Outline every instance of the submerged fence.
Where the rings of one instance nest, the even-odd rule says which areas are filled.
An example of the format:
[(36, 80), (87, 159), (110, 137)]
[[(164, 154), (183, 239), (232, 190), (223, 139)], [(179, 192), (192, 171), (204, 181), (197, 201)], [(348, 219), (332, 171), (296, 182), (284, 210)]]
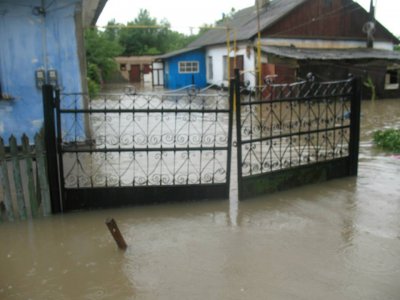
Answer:
[(11, 221), (18, 219), (23, 220), (41, 215), (45, 216), (51, 214), (51, 210), (49, 188), (46, 166), (44, 143), (42, 135), (37, 134), (34, 139), (34, 145), (31, 145), (27, 135), (22, 136), (20, 145), (17, 144), (17, 140), (13, 135), (9, 139), (9, 146), (6, 147), (3, 138), (0, 136), (0, 222), (8, 220)]

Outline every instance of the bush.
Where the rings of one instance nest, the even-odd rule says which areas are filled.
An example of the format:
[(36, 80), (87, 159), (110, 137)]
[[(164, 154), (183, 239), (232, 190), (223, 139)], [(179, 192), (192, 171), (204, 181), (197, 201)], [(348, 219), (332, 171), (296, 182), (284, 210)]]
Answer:
[(388, 129), (384, 130), (379, 130), (373, 133), (373, 140), (376, 145), (383, 148), (383, 149), (391, 151), (398, 153), (400, 153), (400, 129)]
[(100, 89), (100, 85), (90, 78), (87, 78), (88, 86), (88, 90), (90, 98), (93, 98), (99, 93)]

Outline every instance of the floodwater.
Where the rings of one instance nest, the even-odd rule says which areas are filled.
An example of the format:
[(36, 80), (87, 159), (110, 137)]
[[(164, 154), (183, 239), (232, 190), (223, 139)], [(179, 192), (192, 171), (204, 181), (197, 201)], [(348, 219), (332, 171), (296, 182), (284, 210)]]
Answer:
[[(0, 224), (0, 299), (363, 299), (400, 299), (400, 158), (372, 147), (371, 137), (373, 130), (391, 126), (400, 126), (400, 100), (382, 100), (375, 103), (365, 101), (362, 105), (362, 139), (360, 153), (359, 174), (358, 178), (348, 178), (307, 186), (248, 200), (238, 203), (234, 190), (229, 200), (136, 207), (73, 213), (31, 221)], [(109, 217), (116, 219), (129, 246), (125, 252), (118, 250), (103, 221)]]

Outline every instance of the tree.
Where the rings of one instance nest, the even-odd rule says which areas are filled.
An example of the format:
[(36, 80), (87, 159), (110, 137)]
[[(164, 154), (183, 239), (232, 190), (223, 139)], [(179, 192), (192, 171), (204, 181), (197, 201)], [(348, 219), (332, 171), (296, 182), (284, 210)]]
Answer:
[(226, 25), (232, 20), (235, 13), (236, 13), (235, 8), (232, 7), (230, 12), (225, 14), (224, 12), (221, 19), (216, 21), (215, 24), (217, 26), (222, 26)]
[(120, 37), (119, 41), (125, 48), (124, 55), (134, 55), (157, 54), (161, 53), (160, 49), (158, 48), (160, 43), (159, 36), (163, 29), (160, 24), (158, 24), (156, 19), (151, 17), (148, 11), (141, 9), (138, 16), (132, 22), (128, 22), (126, 27), (122, 27), (120, 31)]
[(152, 18), (149, 12), (145, 9), (141, 9), (137, 17), (133, 21), (128, 22), (126, 26), (122, 26), (117, 35), (119, 35), (119, 43), (124, 46), (125, 49), (123, 54), (127, 56), (136, 55), (154, 55), (161, 54), (183, 48), (194, 39), (193, 37), (184, 35), (184, 34), (170, 30), (170, 23), (166, 20), (157, 21), (157, 18)]
[(85, 31), (85, 43), (87, 63), (88, 83), (90, 91), (93, 94), (99, 87), (95, 85), (100, 85), (104, 79), (107, 79), (117, 67), (114, 58), (122, 53), (123, 47), (119, 44), (117, 40), (111, 40), (109, 36), (104, 32), (99, 31), (96, 29), (89, 29)]

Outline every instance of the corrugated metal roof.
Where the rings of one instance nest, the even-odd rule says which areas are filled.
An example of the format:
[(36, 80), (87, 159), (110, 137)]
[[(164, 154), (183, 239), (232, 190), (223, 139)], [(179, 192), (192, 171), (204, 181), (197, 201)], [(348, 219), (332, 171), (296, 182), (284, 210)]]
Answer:
[[(229, 25), (229, 27), (236, 31), (236, 40), (239, 41), (248, 40), (257, 34), (258, 30), (257, 19), (257, 14), (256, 7), (252, 6), (239, 11), (234, 15)], [(271, 2), (267, 6), (260, 8), (260, 26), (262, 30), (273, 24), (298, 6), (308, 0), (277, 0)], [(198, 47), (217, 44), (221, 44), (226, 42), (226, 30), (222, 29), (210, 29), (189, 45), (189, 47)], [(233, 31), (230, 38), (233, 40)]]
[(171, 52), (167, 53), (163, 55), (157, 56), (156, 59), (163, 59), (168, 58), (181, 54), (189, 52), (200, 49), (202, 47), (189, 47), (191, 48), (186, 48)]
[(400, 52), (396, 51), (392, 51), (377, 49), (362, 48), (342, 49), (314, 49), (290, 47), (266, 46), (262, 46), (261, 49), (264, 53), (271, 54), (281, 57), (290, 58), (300, 60), (351, 60), (374, 59), (391, 60), (396, 61), (400, 61)]

